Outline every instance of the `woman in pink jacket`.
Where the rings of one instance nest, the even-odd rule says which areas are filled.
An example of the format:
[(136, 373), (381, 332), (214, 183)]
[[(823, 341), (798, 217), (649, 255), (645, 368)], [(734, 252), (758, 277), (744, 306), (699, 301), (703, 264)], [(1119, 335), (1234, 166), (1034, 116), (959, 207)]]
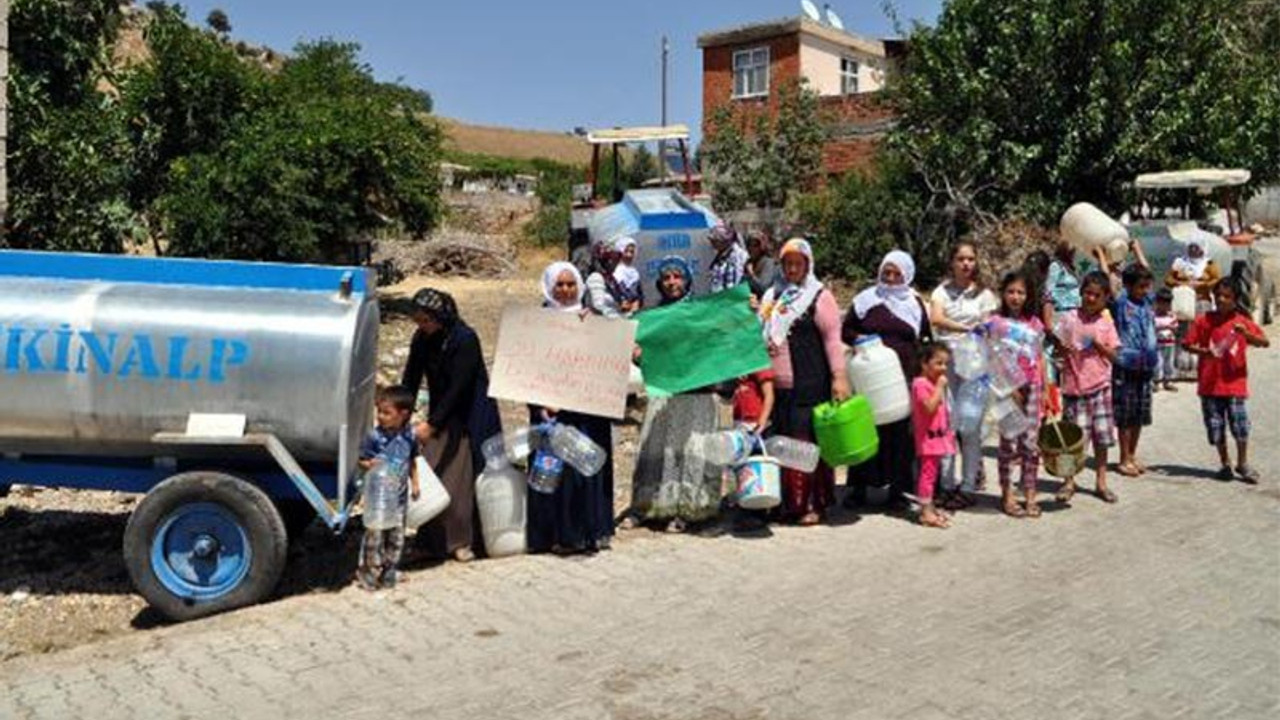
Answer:
[[(832, 399), (843, 400), (851, 394), (845, 370), (839, 308), (833, 295), (814, 275), (812, 249), (804, 239), (791, 239), (779, 251), (782, 272), (761, 299), (760, 313), (775, 375), (776, 399), (772, 428), (776, 434), (813, 442), (813, 408)], [(827, 508), (834, 503), (834, 471), (829, 465), (821, 462), (814, 472), (808, 473), (787, 469), (783, 471), (784, 516), (804, 526), (820, 523)]]

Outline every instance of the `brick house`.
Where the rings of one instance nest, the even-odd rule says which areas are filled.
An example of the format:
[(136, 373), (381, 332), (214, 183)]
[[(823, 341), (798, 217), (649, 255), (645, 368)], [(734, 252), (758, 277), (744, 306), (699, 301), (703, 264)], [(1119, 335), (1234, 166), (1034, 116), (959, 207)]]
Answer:
[(901, 41), (871, 39), (810, 20), (806, 16), (753, 24), (704, 34), (697, 39), (703, 54), (703, 132), (714, 111), (726, 102), (776, 113), (780, 88), (790, 81), (804, 77), (834, 119), (823, 155), (823, 171), (826, 177), (872, 168), (877, 144), (895, 120), (880, 94), (902, 51)]

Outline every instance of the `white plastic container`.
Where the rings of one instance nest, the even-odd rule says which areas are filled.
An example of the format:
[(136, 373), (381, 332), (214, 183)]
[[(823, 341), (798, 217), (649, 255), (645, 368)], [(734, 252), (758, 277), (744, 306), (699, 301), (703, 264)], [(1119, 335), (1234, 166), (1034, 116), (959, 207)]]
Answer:
[(1121, 224), (1090, 203), (1077, 203), (1067, 209), (1060, 220), (1060, 234), (1074, 247), (1083, 254), (1091, 256), (1096, 249), (1102, 249), (1107, 252), (1109, 260), (1114, 263), (1122, 261), (1127, 254), (1129, 238), (1127, 229)]
[(442, 513), (452, 501), (448, 492), (424, 458), (419, 456), (415, 460), (419, 478), (420, 492), (419, 498), (415, 501), (410, 494), (406, 511), (406, 527), (412, 529), (420, 527)]
[(873, 409), (877, 426), (900, 421), (910, 416), (910, 397), (907, 382), (896, 354), (882, 343), (878, 335), (869, 335), (861, 338), (855, 343), (855, 352), (848, 362), (847, 371), (855, 392), (865, 396)]
[(1180, 321), (1193, 321), (1196, 316), (1197, 297), (1195, 291), (1187, 285), (1179, 285), (1172, 288), (1172, 310), (1176, 318)]
[(487, 554), (494, 558), (526, 553), (527, 484), (524, 475), (509, 464), (496, 468), (487, 468), (476, 481), (476, 499), (484, 542)]
[(763, 456), (754, 456), (747, 459), (746, 463), (737, 468), (736, 475), (738, 489), (737, 502), (740, 507), (749, 510), (765, 510), (781, 505), (781, 473), (779, 464), (774, 458)]

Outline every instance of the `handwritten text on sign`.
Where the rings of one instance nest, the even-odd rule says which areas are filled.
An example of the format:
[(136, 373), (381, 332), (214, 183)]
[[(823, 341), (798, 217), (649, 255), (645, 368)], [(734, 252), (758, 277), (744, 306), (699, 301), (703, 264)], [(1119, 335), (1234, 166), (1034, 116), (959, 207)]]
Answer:
[(502, 316), (490, 389), (491, 397), (614, 418), (624, 417), (636, 322), (630, 320), (608, 319), (546, 309), (508, 306)]

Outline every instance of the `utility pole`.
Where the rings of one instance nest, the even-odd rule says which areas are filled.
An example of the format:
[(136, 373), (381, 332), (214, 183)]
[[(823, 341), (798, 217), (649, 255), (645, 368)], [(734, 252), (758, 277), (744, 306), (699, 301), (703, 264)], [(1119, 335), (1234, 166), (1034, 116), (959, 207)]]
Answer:
[[(667, 36), (663, 34), (661, 48), (661, 125), (665, 128), (668, 122), (667, 107), (668, 73), (668, 65), (669, 45)], [(658, 158), (661, 170), (661, 176), (664, 186), (668, 178), (668, 168), (666, 158), (666, 140), (660, 140), (658, 146)]]

